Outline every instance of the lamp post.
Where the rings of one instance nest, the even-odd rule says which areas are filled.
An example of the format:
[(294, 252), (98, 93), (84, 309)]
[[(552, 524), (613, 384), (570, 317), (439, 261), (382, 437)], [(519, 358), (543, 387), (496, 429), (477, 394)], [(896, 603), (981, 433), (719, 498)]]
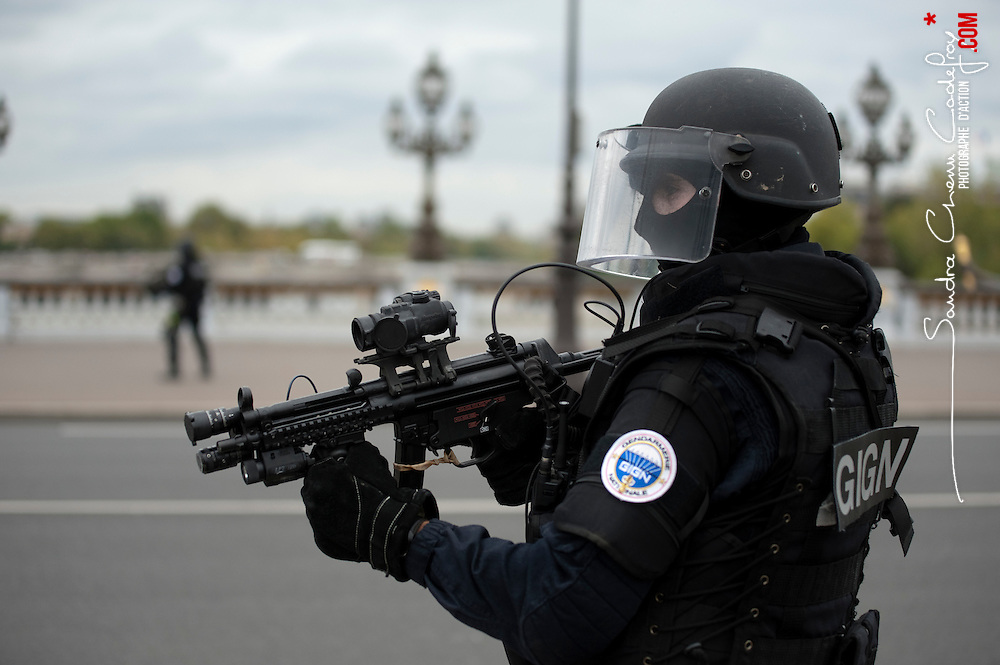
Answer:
[(872, 266), (879, 268), (894, 267), (895, 257), (882, 223), (882, 210), (878, 190), (878, 174), (882, 165), (902, 162), (908, 156), (914, 141), (913, 131), (907, 116), (902, 118), (897, 136), (896, 152), (891, 154), (884, 148), (878, 137), (877, 129), (892, 99), (892, 93), (876, 66), (872, 65), (869, 75), (857, 92), (857, 101), (871, 129), (871, 137), (862, 149), (849, 151), (848, 156), (865, 164), (868, 170), (868, 198), (862, 236), (856, 254)]
[(418, 101), (426, 117), (424, 129), (418, 132), (411, 131), (401, 99), (391, 101), (386, 122), (386, 129), (391, 143), (401, 150), (422, 156), (424, 169), (423, 199), (419, 224), (411, 246), (411, 258), (420, 261), (440, 261), (444, 256), (443, 241), (437, 225), (434, 192), (434, 169), (438, 156), (460, 152), (470, 144), (475, 131), (475, 120), (470, 103), (463, 104), (459, 110), (456, 129), (452, 136), (444, 136), (436, 130), (437, 114), (446, 98), (448, 91), (447, 73), (439, 66), (436, 55), (431, 53), (425, 67), (419, 72), (416, 89)]
[[(557, 229), (558, 249), (558, 260), (563, 263), (575, 264), (580, 234), (580, 222), (576, 213), (574, 187), (574, 166), (578, 154), (579, 122), (576, 102), (579, 17), (578, 0), (568, 0), (566, 60), (565, 152), (564, 156), (562, 216)], [(555, 274), (554, 304), (555, 314), (555, 348), (559, 351), (571, 351), (577, 349), (576, 322), (575, 316), (579, 286), (578, 274), (570, 270), (557, 270)]]
[(7, 107), (5, 98), (0, 97), (0, 148), (1, 150), (4, 146), (11, 129), (11, 119)]

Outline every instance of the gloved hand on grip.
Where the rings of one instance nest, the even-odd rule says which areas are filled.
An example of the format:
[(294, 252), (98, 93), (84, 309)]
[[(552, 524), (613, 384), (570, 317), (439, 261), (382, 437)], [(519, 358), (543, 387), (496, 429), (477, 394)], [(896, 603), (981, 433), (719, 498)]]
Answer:
[(333, 558), (350, 561), (367, 561), (373, 568), (385, 572), (400, 581), (409, 579), (405, 571), (404, 558), (409, 542), (409, 533), (416, 523), (439, 516), (436, 500), (427, 489), (398, 488), (389, 470), (388, 463), (375, 446), (366, 441), (349, 446), (345, 457), (325, 459), (311, 466), (305, 478), (301, 494), (317, 546), (324, 553)]
[[(528, 486), (535, 468), (539, 461), (542, 447), (545, 437), (545, 425), (544, 418), (539, 410), (531, 408), (523, 408), (510, 417), (494, 423), (492, 432), (483, 437), (482, 447), (492, 447), (493, 452), (487, 460), (477, 465), (481, 474), (487, 481), (494, 493), (497, 502), (502, 505), (515, 506), (524, 504)], [(487, 452), (474, 446), (473, 455), (479, 457)]]

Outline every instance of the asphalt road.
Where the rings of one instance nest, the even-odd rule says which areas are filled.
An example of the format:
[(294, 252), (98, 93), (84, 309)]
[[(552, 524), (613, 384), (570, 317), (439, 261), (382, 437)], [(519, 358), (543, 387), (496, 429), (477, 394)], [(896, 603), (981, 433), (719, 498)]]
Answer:
[[(384, 578), (364, 565), (332, 561), (316, 550), (298, 498), (298, 482), (279, 487), (245, 486), (235, 468), (201, 476), (178, 418), (176, 422), (0, 420), (0, 661), (1, 665), (147, 663), (236, 665), (312, 663), (500, 664), (506, 661), (499, 643), (454, 621), (421, 587)], [(878, 607), (883, 614), (879, 664), (1000, 664), (994, 638), (1000, 609), (1000, 575), (996, 572), (1000, 547), (1000, 420), (958, 421), (953, 452), (947, 420), (921, 423), (922, 429), (900, 484), (916, 523), (915, 543), (905, 559), (884, 523), (875, 532), (859, 609)], [(477, 471), (437, 467), (428, 472), (427, 484), (440, 497), (444, 516), (458, 523), (484, 523), (494, 535), (519, 540), (522, 530), (520, 512), (495, 508)], [(388, 452), (387, 432), (379, 430), (374, 440)]]

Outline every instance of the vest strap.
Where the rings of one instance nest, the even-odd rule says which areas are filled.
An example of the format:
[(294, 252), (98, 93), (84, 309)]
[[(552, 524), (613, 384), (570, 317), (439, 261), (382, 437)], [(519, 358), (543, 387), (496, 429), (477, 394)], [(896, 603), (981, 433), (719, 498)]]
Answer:
[(848, 595), (853, 595), (859, 586), (866, 550), (863, 549), (855, 554), (835, 562), (816, 565), (795, 565), (789, 564), (777, 565), (769, 575), (771, 580), (767, 592), (768, 601), (775, 604), (789, 607), (815, 605)]
[(913, 521), (905, 502), (898, 492), (894, 491), (893, 495), (883, 504), (881, 515), (890, 521), (890, 534), (898, 537), (902, 548), (904, 557), (907, 553), (914, 534)]
[(787, 665), (791, 663), (798, 663), (812, 665), (833, 665), (833, 656), (839, 645), (840, 636), (832, 636), (824, 638), (795, 639), (755, 638), (744, 643), (744, 651), (751, 655), (751, 661), (756, 665)]

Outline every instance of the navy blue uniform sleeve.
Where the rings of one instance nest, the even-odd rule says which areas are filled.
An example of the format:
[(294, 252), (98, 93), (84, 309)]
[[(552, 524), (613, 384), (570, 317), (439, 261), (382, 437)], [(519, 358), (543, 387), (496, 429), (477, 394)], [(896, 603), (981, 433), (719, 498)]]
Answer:
[(543, 527), (541, 539), (533, 543), (516, 543), (491, 537), (482, 526), (459, 526), (433, 519), (414, 538), (407, 554), (406, 569), (412, 579), (428, 589), (439, 603), (461, 622), (497, 638), (524, 657), (541, 665), (581, 663), (604, 651), (630, 620), (648, 591), (648, 583), (630, 576), (588, 540), (556, 530), (548, 525)]

